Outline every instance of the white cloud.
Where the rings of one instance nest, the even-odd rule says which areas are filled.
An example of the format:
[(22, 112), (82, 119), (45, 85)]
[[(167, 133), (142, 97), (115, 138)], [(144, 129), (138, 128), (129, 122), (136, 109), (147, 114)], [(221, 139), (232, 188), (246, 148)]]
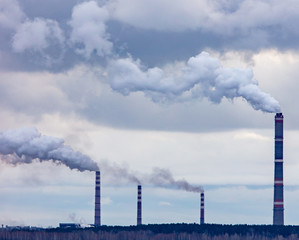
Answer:
[(212, 30), (213, 26), (219, 32), (223, 34), (232, 33), (236, 30), (241, 30), (239, 31), (245, 32), (251, 29), (257, 28), (274, 27), (280, 27), (285, 28), (286, 31), (292, 31), (294, 22), (298, 21), (298, 17), (297, 10), (299, 6), (298, 1), (290, 0), (283, 2), (277, 0), (273, 0), (265, 2), (254, 0), (245, 0), (240, 3), (238, 7), (235, 11), (227, 13), (221, 11), (223, 6), (219, 6), (215, 0), (216, 6), (218, 6), (215, 10), (219, 12), (219, 17), (212, 20), (210, 26)]
[(110, 197), (102, 197), (101, 202), (102, 205), (108, 205), (112, 204), (112, 201)]
[(18, 3), (16, 0), (0, 0), (0, 26), (2, 26), (4, 28), (12, 29), (12, 30), (16, 29), (19, 24), (21, 23), (25, 16)]
[(252, 29), (258, 28), (262, 29), (266, 27), (278, 27), (283, 28), (283, 32), (293, 31), (298, 18), (297, 10), (299, 6), (298, 1), (290, 0), (282, 2), (277, 0), (265, 1), (252, 0), (232, 1), (214, 1), (202, 0), (204, 1), (189, 0), (182, 2), (178, 0), (154, 0), (150, 1), (146, 0), (115, 0), (109, 2), (108, 6), (114, 18), (120, 21), (133, 26), (146, 29), (152, 29), (166, 31), (179, 31), (201, 29), (205, 31), (215, 32), (225, 35), (231, 35), (238, 31), (247, 34)]
[(272, 140), (268, 137), (258, 134), (254, 132), (244, 131), (240, 132), (239, 132), (235, 134), (234, 139), (240, 140), (244, 140), (261, 141), (268, 141)]
[(45, 50), (49, 48), (54, 46), (60, 49), (59, 51), (63, 52), (64, 42), (65, 41), (64, 34), (57, 22), (52, 20), (39, 18), (35, 18), (33, 21), (27, 20), (17, 28), (15, 35), (13, 36), (12, 47), (14, 51), (19, 53), (28, 50), (33, 50), (38, 52), (46, 56), (50, 61), (51, 55), (47, 56)]
[[(113, 44), (109, 40), (109, 36), (106, 31), (106, 27), (105, 23), (109, 18), (109, 12), (103, 7), (99, 7), (95, 1), (89, 1), (77, 5), (73, 8), (72, 17), (71, 21), (69, 23), (72, 29), (70, 40), (74, 46), (77, 53), (81, 54), (87, 58), (91, 56), (94, 51), (98, 56), (102, 56), (109, 55), (112, 51)], [(75, 44), (82, 44), (84, 47), (79, 47)]]
[(39, 117), (42, 113), (59, 111), (57, 107), (61, 109), (67, 110), (71, 105), (67, 98), (63, 92), (56, 84), (59, 77), (60, 76), (56, 75), (57, 78), (53, 78), (53, 75), (49, 74), (37, 73), (31, 73), (21, 72), (17, 73), (11, 72), (0, 72), (0, 82), (1, 90), (0, 88), (1, 96), (0, 94), (1, 102), (1, 108), (6, 109), (14, 110), (17, 112), (21, 112), (26, 113), (30, 115), (35, 115), (35, 117)]
[(164, 201), (160, 201), (158, 204), (161, 206), (170, 206), (173, 205), (169, 202)]
[(198, 27), (198, 24), (203, 24), (211, 10), (210, 4), (206, 1), (188, 0), (183, 2), (179, 1), (165, 0), (151, 0), (153, 1), (145, 0), (140, 1), (138, 0), (115, 0), (109, 2), (108, 6), (114, 18), (122, 22), (138, 27), (148, 29), (167, 30), (165, 29), (171, 30), (194, 29)]

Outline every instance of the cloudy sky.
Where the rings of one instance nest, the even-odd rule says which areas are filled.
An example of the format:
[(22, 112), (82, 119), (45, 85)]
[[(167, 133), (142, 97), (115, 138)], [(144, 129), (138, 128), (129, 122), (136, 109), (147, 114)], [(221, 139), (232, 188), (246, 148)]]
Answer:
[[(128, 175), (135, 175), (142, 179), (158, 167), (169, 170), (176, 180), (184, 179), (195, 186), (203, 186), (206, 197), (206, 222), (213, 223), (272, 224), (274, 151), (274, 113), (282, 111), (285, 117), (284, 173), (285, 177), (285, 224), (298, 224), (299, 176), (299, 159), (298, 140), (299, 136), (297, 103), (299, 99), (297, 79), (299, 75), (299, 27), (299, 2), (294, 0), (278, 1), (232, 0), (106, 0), (91, 1), (75, 0), (0, 0), (0, 129), (1, 133), (0, 204), (0, 225), (19, 225), (57, 226), (59, 222), (93, 223), (94, 172), (73, 170), (62, 164), (45, 161), (54, 157), (43, 153), (48, 146), (64, 146), (61, 154), (73, 152), (91, 166), (95, 161), (102, 169), (102, 223), (109, 225), (130, 225), (136, 223), (136, 184)], [(143, 223), (199, 222), (199, 194), (171, 188), (158, 187), (148, 181), (143, 185)], [(41, 141), (28, 144), (24, 133), (38, 136)], [(127, 172), (123, 178), (111, 166)], [(65, 157), (68, 166), (79, 168)], [(14, 153), (13, 146), (18, 150), (19, 157)], [(10, 139), (10, 149), (4, 139)], [(22, 141), (28, 148), (20, 147)], [(26, 163), (13, 165), (21, 161)]]

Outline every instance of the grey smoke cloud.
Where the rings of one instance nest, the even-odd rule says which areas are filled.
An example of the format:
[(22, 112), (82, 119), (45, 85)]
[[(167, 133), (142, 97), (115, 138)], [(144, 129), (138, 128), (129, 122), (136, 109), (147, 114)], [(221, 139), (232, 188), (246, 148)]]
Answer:
[(111, 163), (107, 161), (102, 161), (99, 165), (102, 173), (107, 174), (108, 176), (113, 178), (113, 180), (119, 179), (123, 179), (128, 181), (132, 183), (141, 184), (141, 182), (136, 173), (131, 172), (126, 166), (121, 166), (115, 163)]
[(223, 98), (231, 100), (240, 97), (244, 99), (256, 110), (260, 110), (264, 112), (280, 112), (279, 102), (270, 95), (262, 91), (258, 86), (258, 82), (254, 78), (252, 70), (250, 69), (227, 68), (223, 67), (218, 59), (210, 56), (207, 52), (203, 52), (195, 56), (190, 58), (187, 62), (180, 65), (174, 65), (164, 69), (156, 67), (152, 68), (147, 68), (140, 63), (140, 61), (135, 61), (131, 58), (127, 58), (112, 60), (107, 69), (107, 78), (112, 89), (124, 95), (128, 95), (133, 92), (144, 92), (144, 94), (155, 102), (184, 101), (198, 99), (205, 97), (214, 103), (220, 103)]
[(195, 186), (189, 183), (184, 179), (180, 180), (176, 180), (173, 176), (171, 172), (169, 170), (160, 168), (154, 168), (152, 171), (152, 172), (149, 177), (149, 182), (157, 186), (164, 187), (170, 186), (173, 187), (190, 192), (203, 192), (203, 188), (200, 186)]
[(166, 188), (173, 188), (180, 189), (185, 191), (194, 192), (202, 192), (203, 190), (202, 186), (193, 185), (184, 179), (176, 180), (171, 172), (167, 169), (157, 168), (153, 168), (151, 173), (147, 174), (142, 174), (138, 172), (133, 172), (126, 166), (121, 166), (115, 163), (111, 163), (107, 161), (102, 161), (99, 165), (102, 173), (108, 176), (113, 178), (113, 180), (118, 180), (123, 179), (129, 182), (136, 184), (147, 184), (161, 187)]
[(28, 128), (24, 127), (19, 129), (13, 130), (8, 130), (4, 132), (0, 132), (0, 148), (1, 160), (9, 164), (17, 165), (18, 164), (31, 163), (34, 159), (38, 159), (40, 161), (52, 161), (59, 164), (63, 164), (72, 169), (76, 169), (80, 171), (94, 171), (98, 170), (98, 165), (87, 156), (79, 152), (75, 151), (69, 146), (64, 144), (64, 140), (62, 139), (49, 136), (41, 135), (36, 128)]

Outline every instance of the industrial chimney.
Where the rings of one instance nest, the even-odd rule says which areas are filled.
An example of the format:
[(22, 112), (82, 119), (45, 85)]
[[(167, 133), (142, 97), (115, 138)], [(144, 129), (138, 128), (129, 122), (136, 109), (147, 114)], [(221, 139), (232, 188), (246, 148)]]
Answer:
[(138, 192), (137, 197), (137, 225), (141, 225), (142, 223), (142, 189), (141, 185), (138, 185), (137, 190), (137, 194)]
[(201, 192), (201, 193), (200, 197), (201, 195), (200, 206), (200, 224), (204, 224), (204, 192)]
[(274, 180), (274, 199), (273, 220), (273, 225), (284, 225), (284, 213), (283, 186), (283, 121), (283, 117), (282, 113), (276, 113), (275, 118), (275, 159)]
[(101, 197), (100, 188), (100, 171), (96, 171), (95, 186), (95, 216), (94, 223), (95, 227), (100, 226), (101, 224), (101, 212), (100, 195)]

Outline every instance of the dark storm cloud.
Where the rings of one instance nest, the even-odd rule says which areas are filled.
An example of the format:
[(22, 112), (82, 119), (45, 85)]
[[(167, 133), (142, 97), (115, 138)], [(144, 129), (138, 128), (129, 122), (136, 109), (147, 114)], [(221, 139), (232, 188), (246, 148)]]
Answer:
[(249, 56), (264, 49), (270, 49), (274, 48), (283, 51), (299, 49), (298, 39), (299, 35), (295, 32), (290, 31), (286, 33), (281, 27), (265, 27), (261, 29), (249, 29), (248, 32), (237, 32), (232, 36), (227, 36), (208, 31), (200, 30), (193, 31), (187, 30), (183, 32), (176, 32), (158, 31), (150, 29), (141, 29), (134, 27), (115, 21), (108, 22), (108, 31), (115, 40), (114, 44), (117, 51), (120, 56), (126, 56), (128, 52), (134, 57), (140, 59), (150, 67), (165, 64), (170, 61), (179, 61), (184, 60), (200, 52), (209, 49), (223, 53), (227, 51), (246, 51)]
[[(180, 1), (152, 1), (151, 4), (139, 4), (134, 0), (116, 1), (110, 1), (112, 18), (118, 22), (110, 28), (120, 39), (125, 38), (131, 53), (135, 51), (135, 44), (141, 53), (144, 51), (138, 42), (145, 42), (144, 46), (149, 46), (153, 53), (154, 57), (161, 50), (164, 56), (172, 57), (172, 54), (179, 57), (182, 56), (180, 52), (182, 48), (187, 51), (192, 51), (191, 54), (195, 52), (209, 47), (219, 51), (230, 49), (256, 51), (265, 48), (270, 48), (274, 47), (283, 49), (298, 48), (298, 45), (294, 41), (296, 35), (298, 38), (298, 31), (295, 23), (298, 19), (297, 9), (299, 2), (290, 0), (292, 1), (283, 2), (274, 0), (265, 2), (248, 0), (232, 1), (197, 1), (189, 0), (184, 2), (183, 8)], [(132, 14), (135, 12), (142, 12), (139, 14)], [(119, 28), (115, 32), (113, 28)], [(116, 25), (121, 23), (121, 27)]]
[[(228, 50), (243, 50), (254, 52), (267, 48), (290, 49), (298, 49), (298, 41), (299, 33), (295, 23), (299, 21), (297, 12), (298, 2), (289, 0), (283, 3), (275, 0), (264, 2), (251, 0), (227, 1), (199, 1), (191, 0), (185, 1), (182, 9), (180, 1), (171, 1), (167, 0), (147, 2), (133, 0), (93, 1), (68, 0), (62, 2), (57, 0), (40, 2), (36, 0), (20, 1), (12, 1), (2, 0), (0, 4), (6, 6), (0, 16), (0, 39), (2, 55), (9, 56), (11, 65), (7, 63), (6, 67), (10, 68), (34, 70), (43, 69), (54, 71), (59, 71), (70, 68), (80, 62), (86, 62), (90, 63), (103, 62), (103, 57), (112, 53), (121, 56), (125, 56), (129, 53), (134, 57), (140, 59), (151, 67), (176, 60), (184, 60), (208, 48), (221, 52)], [(35, 29), (34, 39), (43, 39), (36, 44), (36, 40), (25, 48), (16, 43), (16, 38), (23, 39), (22, 29), (31, 29)], [(41, 28), (32, 28), (39, 22), (45, 26)], [(17, 55), (11, 50), (17, 50)], [(28, 43), (32, 42), (27, 37)], [(1, 68), (6, 68), (3, 63)]]

